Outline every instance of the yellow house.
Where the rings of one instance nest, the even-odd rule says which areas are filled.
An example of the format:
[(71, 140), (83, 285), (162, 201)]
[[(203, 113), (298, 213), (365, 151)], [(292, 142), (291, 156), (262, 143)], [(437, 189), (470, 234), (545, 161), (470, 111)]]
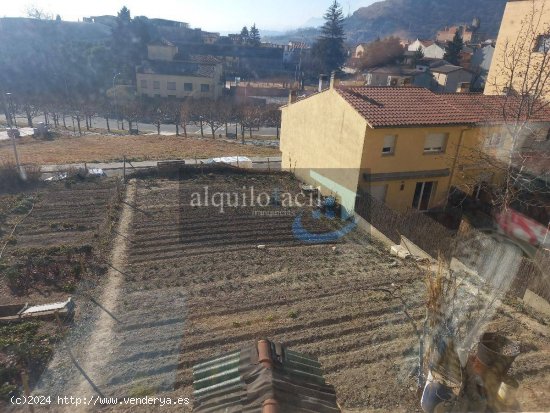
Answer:
[(222, 76), (222, 63), (211, 56), (201, 56), (189, 55), (185, 56), (179, 53), (177, 46), (165, 40), (161, 40), (148, 45), (148, 59), (136, 68), (137, 93), (141, 96), (171, 98), (188, 98), (186, 97), (216, 99), (221, 96), (223, 87)]
[(469, 119), (463, 112), (447, 102), (444, 97), (422, 88), (363, 87), (345, 89), (332, 88), (305, 99), (290, 103), (282, 109), (281, 149), (283, 169), (292, 171), (304, 181), (320, 186), (325, 194), (335, 194), (346, 210), (353, 210), (357, 191), (365, 191), (394, 209), (403, 210), (410, 208), (424, 210), (445, 204), (451, 180), (452, 151), (457, 150), (460, 139), (469, 128)]
[[(501, 113), (502, 98), (471, 94), (436, 94), (424, 88), (359, 87), (351, 88), (335, 88), (331, 85), (329, 89), (304, 99), (291, 102), (282, 108), (281, 148), (283, 169), (291, 171), (302, 180), (319, 187), (325, 195), (335, 195), (346, 211), (353, 211), (357, 195), (364, 191), (396, 210), (416, 209), (421, 211), (445, 206), (451, 187), (459, 187), (469, 194), (474, 193), (476, 183), (497, 183), (500, 178), (495, 172), (495, 162), (485, 162), (491, 157), (504, 159), (510, 148), (503, 133), (505, 129)], [(550, 120), (550, 114), (546, 114), (546, 120)]]
[[(548, 77), (550, 73), (550, 57), (548, 53), (550, 49), (550, 3), (545, 0), (509, 0), (506, 6), (485, 88), (485, 94), (492, 95), (506, 94), (513, 89), (520, 94), (533, 94), (534, 87), (539, 89), (537, 95), (548, 100), (550, 96), (550, 82), (546, 81), (545, 84), (537, 83), (538, 74), (542, 73), (542, 78)], [(543, 65), (542, 72), (538, 68)]]

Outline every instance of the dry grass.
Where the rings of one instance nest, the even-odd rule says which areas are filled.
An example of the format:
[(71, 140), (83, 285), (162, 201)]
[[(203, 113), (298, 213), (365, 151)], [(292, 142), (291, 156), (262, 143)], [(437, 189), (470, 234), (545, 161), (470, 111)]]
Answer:
[[(216, 156), (280, 156), (280, 152), (277, 148), (259, 147), (211, 139), (186, 138), (182, 137), (150, 135), (146, 136), (95, 136), (69, 137), (65, 136), (49, 141), (42, 141), (27, 137), (18, 140), (19, 155), (22, 163), (27, 164), (31, 163), (39, 165), (122, 160), (123, 156), (133, 161), (144, 160), (151, 160), (196, 158), (208, 158)], [(12, 159), (13, 155), (10, 141), (2, 141), (0, 145), (0, 159)]]

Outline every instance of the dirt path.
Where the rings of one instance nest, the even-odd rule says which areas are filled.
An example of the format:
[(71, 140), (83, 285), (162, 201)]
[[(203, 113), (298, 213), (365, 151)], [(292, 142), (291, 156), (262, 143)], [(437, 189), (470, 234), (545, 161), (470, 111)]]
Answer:
[(123, 274), (126, 264), (128, 248), (128, 235), (132, 220), (135, 195), (135, 181), (131, 181), (127, 186), (125, 200), (116, 232), (117, 236), (114, 240), (109, 269), (107, 275), (107, 281), (104, 286), (102, 294), (97, 301), (106, 310), (101, 312), (93, 328), (93, 332), (88, 340), (86, 349), (81, 354), (81, 367), (88, 377), (82, 375), (80, 381), (74, 384), (74, 393), (82, 397), (89, 397), (97, 394), (97, 390), (93, 387), (102, 383), (102, 374), (111, 359), (114, 335), (113, 331), (117, 321), (112, 312), (116, 308), (123, 279)]

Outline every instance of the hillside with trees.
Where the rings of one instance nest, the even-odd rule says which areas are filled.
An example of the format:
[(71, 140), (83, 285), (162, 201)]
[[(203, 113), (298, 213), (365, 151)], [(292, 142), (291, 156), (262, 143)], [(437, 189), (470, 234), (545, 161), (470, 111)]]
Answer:
[[(372, 41), (379, 37), (384, 37), (395, 35), (406, 38), (433, 38), (438, 29), (458, 23), (471, 23), (474, 17), (478, 17), (481, 22), (481, 32), (487, 37), (495, 38), (498, 33), (502, 16), (507, 0), (464, 0), (460, 1), (450, 0), (385, 0), (358, 9), (349, 17), (344, 20), (345, 33), (348, 44), (353, 44)], [(307, 28), (289, 32), (283, 36), (269, 37), (270, 41), (284, 42), (290, 40), (299, 40), (313, 42), (320, 34), (320, 28)]]

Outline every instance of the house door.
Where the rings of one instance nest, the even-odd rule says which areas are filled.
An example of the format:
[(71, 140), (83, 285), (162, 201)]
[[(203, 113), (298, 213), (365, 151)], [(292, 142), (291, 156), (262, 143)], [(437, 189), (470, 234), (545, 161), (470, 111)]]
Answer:
[(428, 210), (430, 201), (433, 192), (435, 188), (435, 182), (418, 182), (416, 185), (412, 206), (415, 209), (423, 211)]
[(387, 185), (380, 185), (378, 186), (370, 186), (367, 190), (374, 199), (382, 203), (386, 202), (385, 201), (387, 189)]

